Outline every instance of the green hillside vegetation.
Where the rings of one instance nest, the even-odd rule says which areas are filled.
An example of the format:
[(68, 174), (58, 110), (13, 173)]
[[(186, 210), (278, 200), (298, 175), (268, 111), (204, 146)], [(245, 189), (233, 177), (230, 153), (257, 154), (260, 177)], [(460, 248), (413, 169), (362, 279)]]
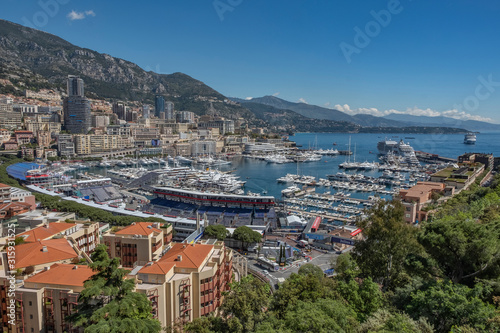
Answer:
[(487, 189), (475, 184), (441, 206), (434, 214), (431, 221), (422, 223), (419, 228), (404, 223), (404, 207), (397, 201), (382, 203), (370, 210), (368, 219), (359, 222), (359, 227), (363, 228), (366, 239), (358, 242), (351, 254), (341, 254), (335, 265), (337, 276), (327, 279), (319, 269), (309, 264), (303, 265), (297, 274), (293, 274), (271, 295), (268, 285), (249, 277), (235, 284), (224, 300), (221, 317), (202, 317), (185, 326), (186, 332), (365, 332), (420, 332), (459, 333), (500, 332), (500, 179), (498, 175)]

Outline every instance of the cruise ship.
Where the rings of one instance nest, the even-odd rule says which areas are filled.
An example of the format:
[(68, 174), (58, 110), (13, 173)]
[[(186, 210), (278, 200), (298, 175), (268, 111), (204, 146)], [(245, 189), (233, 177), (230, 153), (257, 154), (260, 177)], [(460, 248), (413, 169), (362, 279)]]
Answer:
[(409, 143), (406, 143), (402, 140), (398, 142), (391, 140), (386, 140), (378, 142), (377, 147), (381, 155), (386, 155), (390, 154), (399, 159), (400, 162), (408, 164), (420, 164), (417, 158), (414, 150)]
[(472, 145), (476, 143), (476, 134), (472, 132), (470, 132), (466, 134), (464, 140), (464, 144), (470, 144)]

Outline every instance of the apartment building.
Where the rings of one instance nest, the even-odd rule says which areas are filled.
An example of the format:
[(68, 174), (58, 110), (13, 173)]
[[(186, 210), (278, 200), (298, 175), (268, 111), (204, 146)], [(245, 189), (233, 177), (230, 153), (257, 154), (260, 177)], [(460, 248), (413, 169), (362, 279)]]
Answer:
[(87, 155), (97, 153), (108, 152), (118, 150), (120, 150), (131, 147), (132, 145), (131, 141), (127, 138), (121, 136), (104, 134), (102, 135), (75, 135), (74, 138), (75, 146), (75, 150), (76, 154), (81, 155)]
[(437, 192), (441, 192), (445, 190), (445, 184), (433, 182), (418, 182), (416, 185), (409, 189), (404, 190), (400, 190), (399, 197), (405, 208), (405, 215), (404, 217), (406, 222), (413, 224), (426, 219), (428, 213), (422, 209), (431, 202), (433, 193)]
[(136, 222), (124, 228), (118, 229), (112, 229), (103, 235), (103, 242), (108, 248), (108, 254), (113, 258), (117, 257), (121, 259), (121, 263), (123, 267), (134, 267), (137, 265), (143, 265), (148, 262), (158, 260), (166, 244), (170, 242), (172, 238), (172, 226), (168, 224), (160, 225), (159, 223), (143, 222)]
[(76, 248), (79, 252), (83, 252), (90, 255), (99, 243), (99, 223), (95, 222), (50, 222), (38, 227), (26, 231), (15, 236), (18, 237), (22, 237), (26, 243), (27, 243), (58, 238), (64, 238), (68, 240), (72, 246)]
[(223, 300), (223, 292), (229, 290), (229, 286), (232, 276), (232, 252), (224, 246), (223, 242), (213, 241), (206, 241), (202, 243), (194, 243), (190, 244), (176, 243), (156, 262), (150, 262), (139, 270), (137, 274), (138, 283), (135, 291), (145, 293), (153, 303), (153, 314), (164, 326), (168, 326), (178, 320), (189, 321), (214, 312), (219, 308)]
[[(7, 332), (81, 332), (73, 328), (71, 324), (64, 319), (76, 310), (79, 293), (84, 289), (84, 282), (90, 278), (94, 273), (88, 266), (68, 264), (55, 263), (44, 270), (24, 280), (24, 284), (18, 284), (15, 293), (15, 325), (8, 325), (9, 318), (6, 311), (2, 311), (2, 326)], [(0, 299), (2, 308), (6, 308), (10, 303), (8, 296), (8, 288), (9, 282), (6, 277), (0, 277)]]

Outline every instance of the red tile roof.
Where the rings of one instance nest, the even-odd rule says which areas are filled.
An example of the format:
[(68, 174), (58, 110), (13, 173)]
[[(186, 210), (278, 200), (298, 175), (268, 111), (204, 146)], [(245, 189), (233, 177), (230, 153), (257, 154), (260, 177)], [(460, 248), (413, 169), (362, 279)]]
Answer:
[[(181, 243), (176, 243), (158, 262), (166, 262), (175, 263), (176, 267), (195, 268), (199, 268), (206, 259), (214, 247), (213, 245), (202, 244), (198, 244), (192, 245)], [(179, 254), (182, 258), (179, 262), (178, 258)]]
[(43, 271), (25, 280), (25, 282), (69, 286), (74, 286), (83, 287), (85, 281), (95, 274), (94, 273), (91, 268), (85, 265), (57, 264), (51, 265), (49, 270)]
[[(20, 244), (15, 247), (16, 257), (16, 261), (15, 268), (24, 268), (33, 265), (33, 266), (66, 260), (78, 257), (76, 252), (66, 239), (62, 238), (60, 239), (53, 239)], [(44, 246), (48, 249), (45, 253), (43, 250)]]
[(15, 237), (23, 237), (26, 242), (35, 242), (38, 240), (43, 240), (51, 238), (54, 236), (75, 226), (76, 225), (72, 223), (60, 222), (53, 222), (48, 224), (48, 228), (46, 225), (35, 228), (22, 233)]
[(136, 222), (120, 230), (115, 233), (117, 235), (140, 235), (147, 236), (153, 232), (160, 233), (161, 231), (160, 229), (153, 227), (154, 223), (148, 222)]
[(166, 275), (176, 264), (172, 262), (156, 262), (149, 266), (145, 266), (141, 269), (140, 269), (139, 273), (151, 274)]

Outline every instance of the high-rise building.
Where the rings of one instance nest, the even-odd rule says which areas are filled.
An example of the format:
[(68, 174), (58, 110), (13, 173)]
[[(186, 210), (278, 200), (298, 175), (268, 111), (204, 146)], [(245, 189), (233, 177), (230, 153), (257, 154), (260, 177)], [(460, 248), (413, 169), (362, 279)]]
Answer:
[(143, 104), (142, 111), (142, 116), (145, 120), (146, 119), (150, 118), (150, 106), (145, 104), (144, 106)]
[(165, 112), (165, 101), (163, 96), (161, 96), (157, 95), (155, 98), (155, 116), (159, 118), (161, 112)]
[(126, 107), (123, 102), (113, 103), (112, 109), (114, 114), (117, 114), (119, 120), (124, 120), (126, 119)]
[(170, 120), (175, 119), (174, 116), (174, 103), (170, 101), (166, 101), (168, 102), (165, 102), (165, 119), (166, 119)]
[(67, 86), (67, 91), (68, 97), (75, 96), (84, 97), (84, 83), (82, 79), (76, 76), (69, 75), (68, 77)]
[(68, 80), (67, 84), (68, 88), (68, 97), (65, 98), (63, 103), (64, 117), (64, 125), (66, 130), (73, 134), (86, 134), (91, 128), (91, 108), (90, 101), (84, 97), (83, 79), (73, 76), (68, 76)]
[(176, 113), (176, 122), (181, 123), (194, 123), (195, 121), (195, 115), (193, 112), (187, 111), (180, 111)]

